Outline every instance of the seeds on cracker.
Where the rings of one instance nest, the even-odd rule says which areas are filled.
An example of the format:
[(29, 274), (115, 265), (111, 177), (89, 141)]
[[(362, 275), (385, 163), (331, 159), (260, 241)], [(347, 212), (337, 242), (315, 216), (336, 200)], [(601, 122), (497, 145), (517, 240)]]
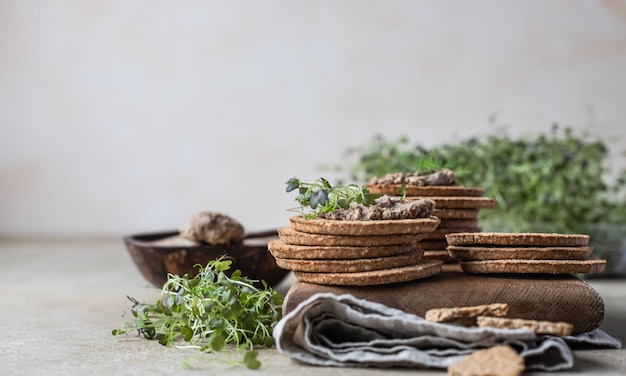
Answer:
[(506, 315), (508, 311), (508, 303), (493, 303), (483, 305), (460, 307), (442, 308), (432, 309), (426, 312), (425, 319), (432, 322), (451, 322), (459, 319), (474, 318), (478, 316), (496, 316), (501, 317)]
[(480, 327), (492, 327), (504, 329), (529, 329), (538, 334), (546, 334), (558, 336), (567, 336), (571, 334), (573, 326), (572, 324), (564, 322), (557, 322), (509, 318), (482, 316), (477, 316), (477, 325)]

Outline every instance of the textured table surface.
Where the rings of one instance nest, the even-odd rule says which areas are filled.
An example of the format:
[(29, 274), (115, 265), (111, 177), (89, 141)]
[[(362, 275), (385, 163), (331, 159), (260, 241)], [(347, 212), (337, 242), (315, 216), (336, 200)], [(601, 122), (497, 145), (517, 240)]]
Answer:
[[(229, 359), (239, 359), (235, 353), (204, 354), (192, 349), (168, 348), (132, 335), (116, 338), (110, 334), (123, 320), (122, 313), (130, 309), (127, 295), (152, 303), (158, 294), (154, 289), (145, 288), (147, 283), (134, 266), (121, 240), (45, 241), (0, 241), (0, 323), (3, 339), (0, 343), (1, 375), (63, 375), (86, 374), (130, 375), (215, 374), (259, 375), (280, 373), (307, 375), (357, 375), (380, 374), (396, 375), (415, 374), (415, 370), (386, 370), (313, 367), (297, 363), (270, 348), (259, 351), (261, 370), (253, 371), (229, 363)], [(604, 299), (606, 314), (602, 329), (624, 342), (626, 338), (626, 280), (598, 280), (589, 281)], [(626, 349), (616, 350), (575, 350), (575, 369), (557, 375), (582, 374), (626, 374)], [(444, 375), (445, 371), (431, 370), (419, 370), (420, 375)], [(292, 280), (288, 278), (278, 289), (285, 293)]]

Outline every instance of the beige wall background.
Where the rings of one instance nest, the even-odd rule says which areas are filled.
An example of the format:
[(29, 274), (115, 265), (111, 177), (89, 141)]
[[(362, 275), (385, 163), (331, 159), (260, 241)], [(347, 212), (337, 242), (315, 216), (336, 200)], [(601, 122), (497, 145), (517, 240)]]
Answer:
[(284, 182), (293, 175), (309, 181), (321, 176), (319, 165), (341, 163), (345, 149), (368, 142), (377, 132), (390, 138), (405, 135), (425, 146), (487, 132), (492, 113), (515, 134), (549, 131), (552, 122), (587, 128), (611, 141), (612, 163), (621, 164), (620, 153), (626, 146), (626, 0), (434, 1), (230, 1), (100, 0), (0, 0), (0, 237), (116, 236), (176, 228), (198, 210), (216, 210), (232, 215), (252, 231), (286, 226), (294, 196), (284, 192)]

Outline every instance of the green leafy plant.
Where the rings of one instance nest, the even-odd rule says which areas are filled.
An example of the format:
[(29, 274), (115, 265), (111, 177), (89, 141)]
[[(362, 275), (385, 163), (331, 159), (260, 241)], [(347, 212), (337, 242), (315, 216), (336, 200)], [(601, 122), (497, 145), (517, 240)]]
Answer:
[(608, 150), (604, 142), (584, 133), (580, 134), (568, 127), (553, 126), (550, 135), (541, 134), (514, 139), (503, 129), (497, 129), (489, 134), (428, 148), (418, 145), (411, 145), (407, 137), (389, 141), (378, 134), (368, 145), (346, 150), (348, 157), (358, 157), (354, 164), (343, 167), (343, 172), (347, 170), (353, 180), (366, 181), (372, 177), (394, 172), (412, 172), (446, 167), (457, 172), (457, 182), (461, 185), (485, 188), (487, 196), (496, 198), (498, 205), (493, 209), (481, 211), (481, 225), (485, 230), (516, 231), (545, 230), (560, 232), (580, 232), (586, 230), (585, 226), (596, 223), (626, 223), (626, 196), (624, 192), (626, 172), (622, 172), (612, 184), (607, 182), (608, 169), (606, 165)]
[(146, 338), (158, 340), (160, 344), (170, 346), (180, 340), (196, 345), (202, 352), (213, 352), (222, 350), (226, 345), (232, 344), (239, 350), (246, 350), (243, 361), (246, 366), (253, 369), (261, 367), (254, 349), (258, 346), (272, 347), (275, 343), (271, 331), (282, 315), (282, 296), (262, 281), (262, 288), (256, 287), (254, 281), (242, 276), (239, 270), (226, 274), (231, 265), (231, 261), (222, 258), (212, 261), (205, 267), (198, 265), (199, 273), (194, 277), (169, 275), (157, 301), (152, 304), (141, 303), (129, 297), (133, 305), (131, 310), (134, 320), (123, 324), (113, 331), (114, 336), (135, 331)]
[(299, 203), (301, 211), (310, 210), (309, 217), (312, 218), (321, 212), (330, 212), (340, 208), (347, 209), (353, 203), (362, 204), (366, 206), (373, 205), (376, 199), (380, 196), (372, 193), (366, 188), (356, 184), (332, 186), (326, 179), (320, 178), (308, 183), (294, 177), (290, 179), (286, 182), (286, 192), (291, 192), (298, 189), (298, 194), (295, 200)]

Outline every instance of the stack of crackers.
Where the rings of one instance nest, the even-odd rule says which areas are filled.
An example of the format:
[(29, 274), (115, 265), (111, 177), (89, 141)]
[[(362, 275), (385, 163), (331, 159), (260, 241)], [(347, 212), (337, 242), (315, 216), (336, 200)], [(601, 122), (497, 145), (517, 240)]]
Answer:
[(588, 274), (603, 272), (607, 260), (589, 259), (592, 249), (588, 244), (589, 235), (571, 234), (537, 233), (466, 233), (446, 234), (448, 245), (447, 250), (452, 258), (458, 260), (463, 271), (469, 273), (539, 273), (560, 274), (583, 273)]
[[(459, 232), (481, 232), (482, 230), (479, 226), (478, 215), (480, 209), (493, 208), (496, 202), (494, 198), (484, 197), (485, 190), (480, 188), (457, 186), (417, 186), (405, 185), (407, 199), (427, 198), (435, 201), (436, 207), (434, 215), (442, 221), (435, 231), (425, 234), (419, 244), (424, 251), (424, 258), (439, 260), (447, 263), (456, 262), (449, 255), (447, 249), (446, 235)], [(401, 184), (364, 184), (370, 191), (377, 194), (398, 195)]]
[(268, 249), (275, 258), (278, 266), (293, 271), (296, 279), (300, 281), (326, 285), (356, 286), (375, 285), (409, 281), (428, 277), (440, 273), (442, 261), (437, 260), (426, 260), (422, 258), (424, 251), (418, 247), (418, 241), (436, 229), (441, 220), (431, 215), (427, 218), (380, 220), (333, 220), (316, 218), (311, 219), (300, 216), (295, 216), (290, 219), (290, 226), (278, 229), (279, 239), (271, 240), (268, 244)]

